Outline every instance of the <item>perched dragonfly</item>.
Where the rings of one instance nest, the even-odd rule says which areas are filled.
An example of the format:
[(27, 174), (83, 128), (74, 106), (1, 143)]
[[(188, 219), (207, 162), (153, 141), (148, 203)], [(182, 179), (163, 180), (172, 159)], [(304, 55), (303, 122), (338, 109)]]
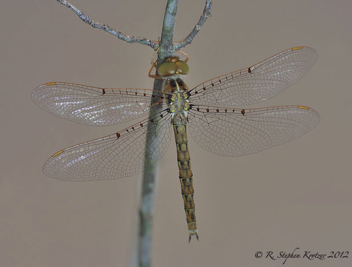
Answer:
[[(180, 183), (189, 232), (189, 242), (193, 234), (199, 239), (195, 212), (193, 178), (188, 147), (187, 124), (194, 141), (205, 149), (216, 154), (226, 156), (241, 156), (258, 152), (291, 141), (306, 133), (317, 125), (320, 119), (319, 114), (309, 107), (295, 105), (248, 109), (235, 106), (252, 104), (272, 98), (300, 79), (313, 66), (318, 56), (314, 49), (302, 46), (286, 50), (247, 68), (220, 76), (204, 82), (190, 90), (181, 77), (189, 72), (187, 60), (182, 60), (176, 56), (170, 57), (158, 67), (154, 66), (155, 76), (149, 70), (149, 76), (163, 80), (164, 85), (162, 93), (153, 90), (128, 88), (108, 89), (61, 82), (46, 83), (36, 88), (32, 94), (33, 101), (45, 110), (55, 115), (80, 124), (104, 126), (125, 122), (146, 115), (151, 106), (150, 98), (160, 97), (154, 104), (161, 108), (154, 116), (145, 119), (127, 128), (107, 136), (66, 148), (54, 154), (48, 159), (43, 168), (45, 175), (61, 180), (74, 181), (84, 181), (123, 178), (134, 175), (142, 171), (146, 152), (149, 159), (145, 166), (160, 159), (167, 149), (171, 138), (171, 129), (173, 129), (176, 142)], [(147, 131), (151, 132), (151, 147), (145, 151)]]

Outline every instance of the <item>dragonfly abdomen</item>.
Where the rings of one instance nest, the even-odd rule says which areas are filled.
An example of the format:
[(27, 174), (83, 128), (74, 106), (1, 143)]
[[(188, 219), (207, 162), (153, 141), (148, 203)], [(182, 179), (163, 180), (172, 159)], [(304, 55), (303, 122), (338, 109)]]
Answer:
[(199, 241), (196, 219), (194, 197), (193, 176), (191, 168), (190, 157), (188, 148), (188, 144), (186, 128), (186, 123), (180, 124), (178, 120), (174, 117), (173, 125), (175, 136), (177, 151), (177, 156), (179, 171), (179, 175), (181, 186), (181, 191), (184, 202), (184, 207), (186, 215), (186, 220), (188, 225), (189, 235), (189, 243), (192, 235), (196, 235), (196, 236)]

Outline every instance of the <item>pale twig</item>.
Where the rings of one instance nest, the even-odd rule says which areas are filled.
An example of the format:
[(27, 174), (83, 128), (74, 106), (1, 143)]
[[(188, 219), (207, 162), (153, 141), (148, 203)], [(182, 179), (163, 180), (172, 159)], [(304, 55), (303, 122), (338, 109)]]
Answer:
[(173, 42), (174, 26), (175, 28), (176, 17), (178, 6), (178, 0), (168, 0), (164, 16), (163, 26), (162, 28), (161, 39), (159, 45), (160, 45), (160, 49), (158, 51), (158, 65), (164, 62), (164, 60), (168, 57), (172, 56), (176, 50), (175, 49)]
[(154, 41), (141, 37), (130, 36), (121, 32), (117, 31), (105, 24), (102, 24), (92, 19), (92, 18), (85, 14), (70, 3), (68, 1), (64, 0), (57, 0), (57, 1), (70, 9), (83, 21), (93, 27), (96, 28), (103, 30), (111, 34), (128, 43), (137, 43), (149, 46), (155, 50), (159, 47), (158, 42)]
[(200, 30), (203, 25), (209, 16), (210, 17), (211, 17), (211, 13), (210, 12), (212, 4), (211, 0), (207, 0), (201, 17), (200, 18), (198, 22), (193, 29), (189, 35), (185, 38), (179, 42), (174, 44), (174, 48), (176, 52), (177, 51), (189, 44), (191, 44), (191, 43), (193, 39)]
[[(157, 142), (155, 142), (155, 131), (147, 131), (145, 162), (143, 177), (140, 208), (139, 213), (139, 225), (138, 256), (139, 266), (143, 267), (147, 267), (151, 266), (151, 250), (154, 209), (154, 200), (156, 170), (156, 164), (151, 162), (150, 153)], [(212, 5), (211, 0), (207, 0), (204, 8), (203, 13), (198, 22), (190, 34), (184, 39), (177, 43), (173, 43), (173, 37), (178, 5), (178, 0), (167, 0), (160, 43), (160, 48), (158, 51), (158, 58), (157, 65), (163, 63), (166, 58), (173, 55), (175, 51), (179, 50), (192, 42), (193, 39), (199, 31), (206, 20), (211, 16), (210, 11)], [(79, 16), (81, 20), (95, 28), (101, 29), (129, 43), (139, 43), (149, 46), (155, 50), (159, 49), (159, 42), (149, 40), (145, 38), (131, 36), (118, 32), (106, 25), (93, 20), (68, 2), (64, 0), (56, 0), (60, 3), (69, 8)], [(153, 102), (160, 101), (157, 97), (152, 100), (149, 117), (160, 111), (162, 105), (153, 105)], [(161, 91), (163, 87), (163, 80), (155, 79), (153, 90), (157, 91)]]
[[(154, 127), (149, 127), (147, 133), (146, 144), (145, 163), (143, 176), (140, 212), (139, 213), (140, 217), (139, 232), (139, 267), (151, 267), (152, 241), (152, 235), (153, 225), (155, 192), (157, 167), (156, 163), (151, 164), (150, 153), (158, 142), (155, 138), (162, 138), (162, 136), (158, 136), (152, 128)], [(172, 40), (173, 40), (174, 27), (175, 23), (178, 5), (178, 0), (168, 0), (166, 6), (160, 43), (160, 48), (158, 52), (158, 65), (164, 62), (165, 58), (172, 55), (174, 53)], [(162, 105), (152, 105), (161, 99), (153, 98), (151, 104), (149, 115), (150, 118), (162, 110)], [(162, 91), (163, 87), (163, 80), (155, 79), (153, 90), (158, 91)]]
[[(65, 0), (55, 0), (62, 4), (70, 9), (83, 21), (92, 27), (100, 29), (105, 31), (117, 37), (121, 40), (125, 41), (128, 43), (137, 43), (149, 46), (155, 50), (159, 49), (159, 42), (157, 41), (150, 40), (146, 38), (142, 37), (137, 37), (128, 35), (116, 30), (105, 24), (102, 24), (94, 20), (89, 16), (85, 14), (74, 6), (69, 2)], [(212, 16), (210, 12), (212, 4), (211, 0), (207, 0), (201, 17), (198, 22), (188, 36), (182, 40), (176, 43), (174, 43), (172, 48), (169, 48), (172, 53), (179, 50), (189, 44), (190, 44), (201, 28), (207, 19), (207, 18)], [(159, 53), (159, 59), (162, 58)], [(167, 24), (165, 24), (165, 25), (167, 29)], [(164, 19), (164, 23), (166, 22)]]

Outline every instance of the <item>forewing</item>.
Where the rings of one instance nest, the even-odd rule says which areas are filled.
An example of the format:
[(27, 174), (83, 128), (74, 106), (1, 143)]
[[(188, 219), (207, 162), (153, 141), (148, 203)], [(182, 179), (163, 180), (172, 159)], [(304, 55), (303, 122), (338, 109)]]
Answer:
[(100, 88), (76, 84), (59, 82), (45, 83), (33, 90), (32, 97), (33, 101), (39, 106), (48, 112), (65, 119), (84, 125), (97, 125), (101, 126), (112, 125), (132, 120), (146, 114), (150, 106), (150, 100), (155, 91), (146, 89), (132, 89), (128, 88), (114, 89), (110, 89)]
[(43, 168), (44, 174), (50, 177), (61, 180), (76, 181), (104, 180), (121, 178), (131, 176), (142, 171), (145, 159), (145, 146), (148, 127), (150, 130), (150, 145), (147, 152), (149, 164), (158, 160), (166, 151), (170, 142), (171, 132), (171, 116), (166, 111), (162, 111), (160, 114), (111, 135), (83, 143), (67, 148), (56, 153), (48, 159)]
[(312, 109), (302, 106), (286, 106), (251, 109), (247, 109), (205, 108), (193, 106), (189, 113), (189, 126), (190, 132), (194, 140), (203, 148), (211, 152), (224, 156), (242, 156), (248, 154), (255, 153), (293, 140), (306, 133), (317, 125), (320, 120), (319, 114)]
[(220, 76), (207, 81), (197, 86), (190, 91), (191, 96), (190, 101), (196, 105), (222, 105), (227, 106), (246, 105), (255, 103), (266, 100), (275, 96), (303, 77), (311, 68), (317, 60), (317, 53), (314, 49), (307, 47), (296, 47), (284, 51), (273, 56), (257, 64), (247, 68)]

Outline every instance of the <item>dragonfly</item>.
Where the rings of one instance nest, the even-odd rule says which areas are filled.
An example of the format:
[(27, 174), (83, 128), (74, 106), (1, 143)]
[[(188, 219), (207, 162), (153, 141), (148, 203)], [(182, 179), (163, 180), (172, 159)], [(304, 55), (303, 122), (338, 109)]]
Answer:
[[(313, 129), (320, 121), (319, 113), (308, 107), (299, 105), (291, 105), (260, 108), (245, 108), (241, 106), (257, 103), (272, 98), (302, 78), (312, 67), (317, 59), (317, 52), (312, 48), (301, 46), (285, 50), (252, 66), (216, 77), (189, 89), (182, 78), (189, 73), (188, 58), (181, 60), (179, 56), (168, 57), (160, 66), (152, 65), (148, 76), (163, 80), (163, 92), (146, 89), (128, 88), (102, 88), (63, 82), (50, 82), (35, 88), (31, 97), (39, 107), (57, 116), (83, 125), (106, 126), (126, 122), (147, 115), (152, 106), (157, 106), (158, 112), (124, 129), (107, 136), (75, 145), (59, 151), (51, 156), (43, 166), (44, 175), (61, 180), (72, 181), (85, 181), (114, 179), (132, 176), (142, 171), (144, 166), (154, 163), (160, 159), (168, 148), (173, 130), (177, 151), (177, 158), (181, 190), (189, 233), (189, 243), (193, 234), (199, 240), (195, 209), (193, 180), (187, 134), (188, 129), (195, 142), (206, 150), (219, 155), (232, 157), (251, 154), (291, 141)], [(150, 133), (150, 147), (146, 148), (147, 133)], [(151, 104), (153, 98), (159, 99)]]

